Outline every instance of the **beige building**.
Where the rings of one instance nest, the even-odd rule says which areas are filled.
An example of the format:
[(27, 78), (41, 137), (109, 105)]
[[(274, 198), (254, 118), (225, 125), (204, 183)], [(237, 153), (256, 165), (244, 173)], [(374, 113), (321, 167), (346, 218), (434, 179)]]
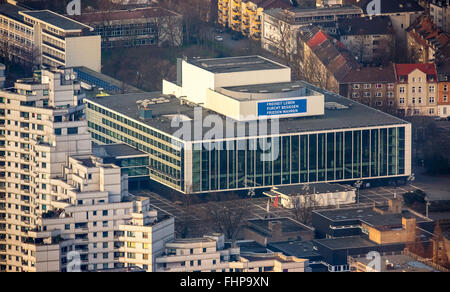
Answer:
[(36, 11), (30, 11), (9, 1), (14, 4), (6, 3), (0, 5), (0, 40), (2, 43), (1, 53), (11, 59), (30, 64), (37, 64), (49, 67), (65, 66), (66, 67), (85, 66), (100, 73), (101, 67), (101, 37), (93, 34), (93, 28), (48, 10)]
[(438, 116), (438, 93), (437, 74), (435, 65), (430, 63), (426, 63), (424, 64), (395, 64), (397, 83), (397, 108), (399, 114), (409, 116), (413, 115), (430, 116)]

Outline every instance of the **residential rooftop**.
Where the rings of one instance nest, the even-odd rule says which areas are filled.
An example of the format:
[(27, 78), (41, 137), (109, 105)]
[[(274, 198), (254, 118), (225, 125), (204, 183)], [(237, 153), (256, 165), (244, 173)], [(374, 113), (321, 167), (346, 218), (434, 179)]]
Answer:
[[(384, 14), (394, 13), (417, 12), (422, 12), (426, 10), (419, 4), (417, 0), (381, 0), (380, 7), (381, 5), (381, 13)], [(364, 9), (364, 12), (366, 12), (366, 8), (372, 0), (361, 0), (355, 4)]]
[(85, 29), (91, 30), (92, 28), (88, 26), (61, 15), (49, 10), (38, 10), (34, 11), (25, 11), (19, 12), (28, 17), (33, 18), (59, 28), (66, 31), (71, 31), (75, 30), (77, 31)]
[(248, 56), (232, 57), (222, 58), (200, 59), (191, 58), (187, 60), (190, 63), (206, 70), (217, 74), (224, 73), (228, 73), (246, 71), (268, 70), (273, 69), (277, 69), (288, 68), (283, 65), (260, 56)]
[[(369, 127), (378, 127), (390, 125), (405, 125), (407, 122), (398, 118), (356, 102), (341, 96), (319, 88), (302, 81), (298, 83), (304, 85), (307, 89), (324, 94), (325, 98), (325, 114), (318, 116), (279, 119), (279, 130), (277, 134), (304, 133), (313, 131), (340, 130)], [(144, 124), (156, 130), (172, 135), (186, 123), (194, 123), (194, 106), (183, 103), (182, 105), (178, 98), (162, 95), (161, 92), (149, 92), (147, 93), (138, 93), (97, 97), (88, 97), (86, 100), (125, 116), (133, 120)], [(140, 110), (138, 106), (140, 101), (147, 99), (159, 99), (162, 97), (167, 101), (149, 105), (148, 109), (152, 110), (152, 118), (140, 120)], [(249, 123), (235, 121), (234, 125), (235, 131), (234, 130), (235, 137), (243, 137), (248, 136), (249, 130)], [(211, 114), (216, 114), (223, 118), (223, 125), (226, 125), (227, 118), (207, 109), (201, 108), (203, 118)], [(192, 137), (182, 137), (184, 141), (199, 141), (198, 137), (193, 135), (194, 127), (191, 125)], [(236, 129), (238, 125), (244, 125), (246, 129), (245, 134), (238, 133)], [(268, 124), (268, 134), (270, 134), (271, 122), (269, 119)], [(203, 134), (209, 131), (209, 128), (202, 127)], [(176, 122), (177, 126), (172, 127), (170, 122)], [(224, 128), (224, 137), (226, 137), (226, 133)]]
[(393, 64), (390, 64), (386, 66), (374, 67), (367, 67), (357, 68), (349, 72), (343, 79), (341, 83), (353, 84), (354, 83), (396, 83), (396, 76), (394, 66)]
[(394, 34), (391, 21), (388, 16), (376, 16), (374, 17), (348, 18), (338, 19), (338, 26), (339, 34), (344, 36), (349, 35), (379, 35)]

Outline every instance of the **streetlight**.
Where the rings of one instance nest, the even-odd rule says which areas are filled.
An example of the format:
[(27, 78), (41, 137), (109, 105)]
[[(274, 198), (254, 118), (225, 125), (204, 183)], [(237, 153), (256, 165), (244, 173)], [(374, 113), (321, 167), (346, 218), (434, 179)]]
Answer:
[(362, 186), (363, 182), (362, 180), (358, 180), (357, 183), (356, 181), (354, 185), (357, 189), (357, 204), (361, 203), (360, 202), (360, 198), (359, 200), (360, 194), (360, 187)]
[(429, 197), (425, 197), (426, 205), (426, 217), (429, 218), (429, 207), (431, 204), (428, 198)]

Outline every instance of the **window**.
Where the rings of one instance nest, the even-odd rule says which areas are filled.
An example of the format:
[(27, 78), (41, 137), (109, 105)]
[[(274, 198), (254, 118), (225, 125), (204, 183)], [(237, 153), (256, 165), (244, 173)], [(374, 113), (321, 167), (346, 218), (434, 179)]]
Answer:
[(422, 98), (420, 96), (418, 99), (418, 103), (421, 104), (422, 102)]
[(435, 102), (434, 97), (430, 96), (429, 99), (429, 103), (434, 103)]
[(376, 95), (378, 97), (382, 97), (383, 96), (382, 92), (377, 92)]
[(447, 85), (444, 85), (443, 87), (443, 91), (447, 91)]
[(412, 93), (415, 93), (415, 87), (412, 87), (412, 91), (411, 89)]
[(405, 87), (403, 86), (402, 85), (399, 89), (400, 93), (405, 93)]
[(352, 95), (353, 98), (358, 98), (359, 97), (359, 93), (355, 92), (353, 92)]
[(107, 238), (108, 236), (108, 232), (103, 232), (103, 238)]
[(443, 101), (446, 102), (448, 101), (448, 96), (446, 95), (443, 96)]
[(434, 93), (435, 87), (433, 86), (429, 86), (429, 91), (430, 93)]
[(377, 89), (382, 88), (382, 84), (378, 83), (376, 84), (376, 88), (379, 88)]
[(358, 84), (353, 84), (353, 89), (359, 89), (360, 87), (360, 85)]
[(73, 135), (78, 134), (78, 128), (76, 127), (70, 127), (72, 128), (67, 128), (67, 134), (69, 135)]
[(430, 108), (429, 110), (429, 114), (432, 115), (434, 114), (434, 108)]
[(371, 84), (364, 84), (364, 88), (366, 89), (370, 89), (371, 88)]
[(61, 128), (58, 128), (54, 130), (55, 135), (59, 135), (57, 136), (61, 135)]
[(412, 104), (415, 104), (415, 100), (416, 101), (414, 96), (412, 99)]
[(103, 216), (108, 216), (108, 210), (103, 210), (102, 213)]

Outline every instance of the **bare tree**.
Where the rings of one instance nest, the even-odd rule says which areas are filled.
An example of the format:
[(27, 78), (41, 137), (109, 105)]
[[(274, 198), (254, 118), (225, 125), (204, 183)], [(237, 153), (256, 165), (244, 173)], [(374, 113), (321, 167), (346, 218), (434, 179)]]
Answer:
[(311, 223), (312, 215), (312, 211), (319, 205), (313, 194), (309, 194), (301, 196), (303, 200), (300, 199), (300, 196), (297, 196), (294, 200), (293, 204), (294, 206), (293, 211), (295, 219), (300, 222), (307, 225)]
[(240, 230), (243, 225), (249, 214), (249, 204), (247, 200), (239, 200), (237, 201), (233, 201), (233, 203), (222, 201), (215, 204), (211, 204), (208, 211), (210, 222), (214, 222), (217, 231), (223, 233), (226, 238), (230, 239), (234, 242)]
[(155, 23), (156, 30), (158, 35), (158, 41), (159, 45), (164, 46), (181, 46), (183, 39), (183, 34), (182, 17), (172, 15), (166, 16), (158, 18), (158, 19)]

